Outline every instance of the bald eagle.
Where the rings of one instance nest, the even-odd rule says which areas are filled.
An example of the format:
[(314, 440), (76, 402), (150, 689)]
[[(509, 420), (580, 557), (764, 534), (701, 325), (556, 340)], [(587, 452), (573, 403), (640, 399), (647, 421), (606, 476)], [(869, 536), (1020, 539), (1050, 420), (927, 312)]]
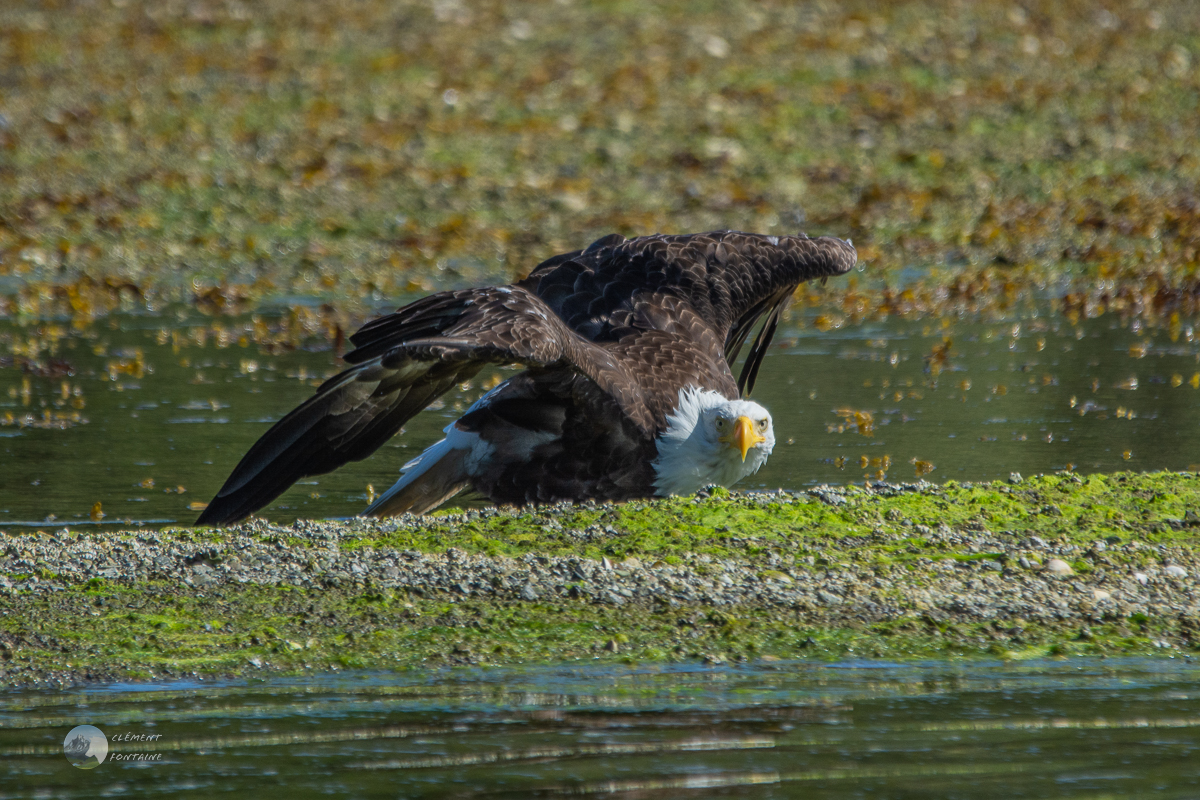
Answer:
[[(324, 382), (313, 396), (279, 421), (249, 450), (196, 523), (229, 525), (271, 502), (298, 479), (327, 472), (370, 455), (438, 396), (475, 375), (487, 364), (521, 364), (526, 369), (492, 389), (445, 429), (445, 438), (402, 467), (401, 479), (363, 512), (375, 516), (427, 512), (467, 488), (499, 504), (625, 499), (692, 493), (708, 485), (730, 485), (760, 469), (775, 443), (768, 410), (740, 395), (749, 394), (784, 307), (801, 281), (846, 273), (857, 263), (853, 245), (834, 237), (772, 236), (727, 231), (685, 235), (605, 236), (583, 250), (552, 257), (512, 285), (437, 292), (367, 324), (349, 338), (356, 348), (344, 357), (350, 368)], [(766, 315), (737, 381), (730, 368), (758, 319)]]

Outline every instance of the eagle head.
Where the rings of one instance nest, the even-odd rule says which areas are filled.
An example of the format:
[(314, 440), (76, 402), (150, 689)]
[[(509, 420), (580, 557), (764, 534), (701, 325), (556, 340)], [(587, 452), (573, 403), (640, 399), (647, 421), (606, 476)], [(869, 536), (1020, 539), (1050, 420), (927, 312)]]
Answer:
[(656, 493), (661, 496), (694, 493), (709, 485), (730, 486), (745, 477), (758, 471), (772, 451), (775, 441), (771, 415), (765, 408), (753, 401), (740, 399), (731, 400), (716, 392), (692, 387), (680, 391), (678, 404), (667, 420), (667, 428), (657, 439), (658, 458), (654, 461)]

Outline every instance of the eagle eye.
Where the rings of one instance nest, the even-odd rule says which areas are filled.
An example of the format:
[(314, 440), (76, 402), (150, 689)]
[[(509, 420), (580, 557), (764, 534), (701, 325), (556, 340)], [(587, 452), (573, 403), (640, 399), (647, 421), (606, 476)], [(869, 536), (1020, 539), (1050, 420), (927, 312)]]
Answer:
[(768, 424), (768, 420), (764, 418), (758, 422), (758, 426), (761, 430), (765, 430)]
[(718, 431), (724, 430), (728, 423), (728, 421), (726, 418), (718, 416), (715, 421), (716, 427)]

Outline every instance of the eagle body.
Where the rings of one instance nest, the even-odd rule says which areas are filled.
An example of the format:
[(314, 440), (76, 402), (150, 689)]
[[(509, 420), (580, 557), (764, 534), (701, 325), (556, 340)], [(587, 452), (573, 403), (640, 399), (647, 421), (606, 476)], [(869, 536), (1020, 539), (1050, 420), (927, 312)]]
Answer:
[[(772, 236), (726, 231), (690, 235), (606, 236), (585, 249), (550, 258), (513, 285), (438, 292), (370, 322), (349, 338), (356, 348), (344, 357), (349, 367), (320, 386), (312, 397), (278, 422), (248, 451), (196, 524), (230, 524), (251, 515), (302, 477), (325, 473), (371, 454), (437, 397), (490, 364), (522, 364), (526, 370), (497, 386), (445, 430), (447, 437), (404, 466), (401, 479), (364, 512), (370, 514), (423, 513), (467, 488), (497, 503), (518, 505), (565, 500), (617, 500), (691, 492), (713, 483), (726, 485), (759, 469), (774, 442), (767, 410), (739, 395), (751, 390), (780, 314), (801, 281), (841, 274), (855, 266), (853, 245), (834, 237)], [(738, 380), (730, 368), (757, 321), (766, 316)]]

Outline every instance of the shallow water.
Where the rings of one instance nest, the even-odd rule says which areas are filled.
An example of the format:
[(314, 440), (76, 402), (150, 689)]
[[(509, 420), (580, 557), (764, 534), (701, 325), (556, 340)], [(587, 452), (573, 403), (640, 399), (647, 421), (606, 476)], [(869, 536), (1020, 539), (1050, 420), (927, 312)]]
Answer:
[[(208, 683), (178, 682), (0, 694), (0, 797), (19, 797), (346, 797), (548, 797), (613, 794), (621, 797), (893, 798), (1196, 797), (1200, 792), (1200, 665), (1188, 660), (1118, 660), (896, 665), (868, 662), (825, 664), (790, 662), (736, 666), (593, 667), (577, 666), (333, 675)], [(109, 760), (89, 772), (71, 767), (61, 744), (74, 725), (93, 724), (105, 733), (114, 752), (157, 754), (162, 760), (134, 763)], [(111, 743), (124, 733), (159, 735), (155, 742)]]
[[(820, 483), (860, 482), (866, 479), (912, 480), (926, 469), (926, 480), (981, 480), (1069, 469), (1090, 472), (1194, 468), (1200, 460), (1200, 349), (1190, 327), (1130, 330), (1113, 315), (1072, 325), (1060, 315), (1030, 312), (1020, 322), (924, 322), (898, 319), (824, 331), (803, 315), (781, 328), (753, 395), (773, 412), (778, 444), (765, 469), (738, 487), (802, 489)], [(254, 440), (340, 366), (325, 338), (303, 340), (297, 350), (258, 347), (251, 318), (216, 320), (181, 311), (167, 316), (121, 315), (78, 330), (66, 324), (0, 325), (0, 389), (0, 526), (29, 526), (189, 522), (197, 515), (191, 504), (209, 500)], [(394, 481), (399, 465), (439, 438), (440, 430), (504, 371), (485, 369), (472, 384), (452, 392), (369, 459), (298, 484), (264, 512), (271, 520), (354, 515), (366, 505), (369, 485), (380, 492)]]

